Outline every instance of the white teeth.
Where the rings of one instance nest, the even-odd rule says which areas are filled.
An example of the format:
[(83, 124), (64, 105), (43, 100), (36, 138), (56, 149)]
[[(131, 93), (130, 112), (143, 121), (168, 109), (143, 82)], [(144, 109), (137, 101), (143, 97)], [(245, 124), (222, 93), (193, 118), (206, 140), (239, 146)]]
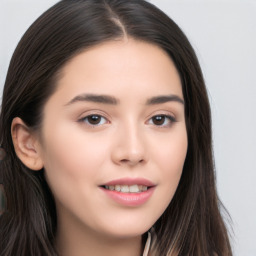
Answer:
[(135, 193), (139, 192), (140, 190), (138, 185), (133, 185), (131, 186), (130, 187), (130, 192)]
[(118, 185), (112, 186), (114, 185), (106, 186), (104, 187), (109, 190), (110, 190), (114, 191), (113, 190), (124, 193), (136, 193), (143, 192), (148, 190), (148, 187), (146, 186), (134, 184), (135, 185), (128, 186), (130, 185)]
[(129, 187), (130, 186), (124, 185), (122, 186), (121, 187), (121, 192), (126, 193), (130, 192)]
[(119, 185), (115, 185), (115, 190), (117, 191), (121, 191), (121, 186)]
[(147, 189), (147, 187), (146, 186), (142, 186), (142, 191), (146, 191)]
[(113, 191), (114, 189), (115, 191), (115, 186), (109, 186), (109, 189)]

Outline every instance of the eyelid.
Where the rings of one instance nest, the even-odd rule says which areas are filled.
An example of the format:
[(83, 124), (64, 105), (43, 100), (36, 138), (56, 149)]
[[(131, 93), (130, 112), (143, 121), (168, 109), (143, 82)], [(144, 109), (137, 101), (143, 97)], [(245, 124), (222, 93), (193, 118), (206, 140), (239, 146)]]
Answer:
[[(93, 114), (91, 115), (85, 116), (85, 117), (79, 120), (79, 121), (84, 122), (85, 122), (85, 120), (91, 117), (96, 116), (100, 117), (100, 119), (102, 119), (106, 120), (107, 123), (109, 121), (104, 117), (100, 115), (97, 115)], [(97, 124), (99, 123), (95, 124), (87, 124), (93, 126), (99, 126), (104, 124), (99, 124), (101, 123)]]
[(105, 112), (103, 110), (95, 109), (89, 109), (91, 110), (87, 110), (83, 112), (81, 112), (81, 114), (77, 117), (78, 121), (80, 119), (82, 119), (86, 117), (94, 115), (98, 115), (103, 117), (109, 120), (110, 120), (110, 116)]
[[(176, 117), (172, 114), (164, 112), (159, 112), (161, 113), (154, 113), (151, 117), (147, 119), (147, 123), (149, 123), (149, 124), (159, 128), (168, 128), (172, 126), (173, 124), (173, 123), (177, 122), (177, 121)], [(153, 123), (152, 119), (157, 116), (161, 116), (166, 118), (169, 119), (169, 123), (168, 124), (158, 125)]]
[[(101, 112), (103, 111), (95, 110), (85, 111), (82, 115), (79, 116), (82, 116), (78, 118), (77, 122), (82, 123), (87, 126), (90, 127), (94, 128), (105, 125), (106, 124), (110, 123), (110, 119), (107, 114), (103, 113)], [(106, 120), (107, 121), (103, 124), (91, 124), (85, 121), (85, 119), (90, 117), (93, 116), (98, 116)]]

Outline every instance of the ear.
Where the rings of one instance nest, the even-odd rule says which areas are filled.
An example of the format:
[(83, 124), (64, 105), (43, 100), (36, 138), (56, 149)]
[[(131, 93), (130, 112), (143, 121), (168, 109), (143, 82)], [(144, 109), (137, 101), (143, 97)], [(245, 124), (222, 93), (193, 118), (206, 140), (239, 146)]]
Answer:
[(11, 129), (12, 138), (16, 154), (18, 157), (23, 163), (27, 167), (32, 170), (39, 170), (43, 168), (43, 161), (40, 154), (40, 144), (37, 137), (35, 133), (33, 133), (19, 117), (15, 117), (12, 122)]

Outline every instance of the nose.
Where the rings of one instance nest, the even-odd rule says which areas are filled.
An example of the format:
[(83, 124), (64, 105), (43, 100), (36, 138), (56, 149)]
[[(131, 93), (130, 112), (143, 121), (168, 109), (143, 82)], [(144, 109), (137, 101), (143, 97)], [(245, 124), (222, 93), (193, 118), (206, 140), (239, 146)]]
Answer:
[(131, 167), (135, 166), (139, 164), (143, 164), (147, 162), (146, 149), (146, 140), (145, 135), (144, 135), (142, 130), (138, 130), (140, 129), (134, 125), (130, 125), (126, 128), (123, 127), (123, 128), (118, 131), (117, 130), (117, 135), (115, 137), (115, 141), (111, 156), (114, 163), (120, 165), (126, 165)]

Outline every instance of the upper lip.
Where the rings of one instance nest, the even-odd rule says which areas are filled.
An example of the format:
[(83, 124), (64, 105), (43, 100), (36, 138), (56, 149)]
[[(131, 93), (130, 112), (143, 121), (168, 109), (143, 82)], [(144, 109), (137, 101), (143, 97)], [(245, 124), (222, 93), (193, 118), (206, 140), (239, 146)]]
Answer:
[(128, 178), (123, 178), (112, 180), (102, 185), (106, 186), (123, 185), (141, 185), (149, 187), (155, 186), (155, 184), (149, 180), (148, 180), (144, 178), (130, 178), (126, 177)]

